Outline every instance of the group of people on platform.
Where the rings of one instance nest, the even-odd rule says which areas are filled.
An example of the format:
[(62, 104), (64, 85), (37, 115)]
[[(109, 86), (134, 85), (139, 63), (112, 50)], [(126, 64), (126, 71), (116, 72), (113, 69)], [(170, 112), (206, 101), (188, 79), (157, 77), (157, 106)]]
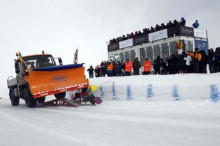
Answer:
[[(140, 31), (131, 32), (130, 34), (119, 36), (121, 37), (114, 38), (109, 41), (109, 43), (110, 45), (118, 42), (133, 38), (143, 35), (157, 31), (168, 28), (174, 26), (179, 25), (184, 26), (186, 25), (186, 21), (184, 17), (182, 17), (180, 21), (177, 21), (176, 19), (172, 22), (173, 21), (169, 21), (166, 25), (163, 23), (160, 24), (162, 25), (156, 24), (156, 26), (155, 27), (151, 26), (150, 28), (144, 28), (142, 32)], [(193, 24), (192, 23), (193, 28), (197, 28), (199, 27), (199, 23), (197, 19)]]
[[(127, 58), (126, 62), (121, 63), (120, 61), (115, 62), (117, 61), (108, 62), (104, 61), (99, 65), (95, 67), (95, 70), (92, 65), (86, 70), (89, 72), (89, 78), (93, 78), (95, 72), (95, 77), (105, 77), (106, 75), (110, 77), (113, 76), (130, 76), (133, 68), (133, 74), (136, 75), (140, 75), (140, 70), (141, 66), (140, 62), (138, 58), (135, 58), (134, 62), (132, 62), (128, 59)], [(147, 58), (145, 63), (144, 66), (144, 70), (143, 74), (150, 74), (150, 73), (152, 66), (152, 65), (149, 59)]]
[[(213, 49), (209, 49), (207, 54), (205, 51), (200, 51), (197, 47), (194, 52), (186, 52), (188, 53), (183, 52), (183, 53), (179, 55), (175, 53), (168, 57), (164, 60), (159, 56), (155, 57), (157, 58), (152, 62), (147, 57), (143, 65), (143, 70), (142, 74), (144, 75), (148, 75), (153, 71), (155, 75), (156, 74), (160, 74), (164, 75), (168, 74), (187, 73), (207, 73), (207, 65), (209, 65), (209, 69), (210, 73), (220, 72), (220, 48), (216, 48), (216, 50), (214, 53)], [(136, 59), (132, 62), (128, 59), (127, 58), (126, 62), (121, 63), (120, 61), (115, 62), (117, 61), (108, 62), (104, 61), (94, 69), (92, 65), (91, 67), (86, 70), (89, 72), (89, 78), (93, 78), (94, 76), (94, 71), (95, 73), (95, 77), (105, 77), (106, 75), (110, 77), (113, 76), (125, 76), (136, 75), (140, 75), (140, 68), (142, 67), (140, 62), (138, 58), (134, 58)], [(133, 73), (132, 71), (133, 68)]]

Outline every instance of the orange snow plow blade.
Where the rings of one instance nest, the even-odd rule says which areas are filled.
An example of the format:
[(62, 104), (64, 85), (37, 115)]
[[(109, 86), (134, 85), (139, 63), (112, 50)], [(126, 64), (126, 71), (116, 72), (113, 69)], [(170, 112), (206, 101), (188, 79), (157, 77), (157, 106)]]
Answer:
[(89, 81), (85, 78), (84, 71), (85, 68), (83, 67), (79, 67), (75, 68), (64, 69), (49, 71), (33, 70), (29, 72), (29, 83), (31, 92), (35, 99), (36, 98), (42, 97), (50, 95), (55, 94), (66, 92), (89, 87)]

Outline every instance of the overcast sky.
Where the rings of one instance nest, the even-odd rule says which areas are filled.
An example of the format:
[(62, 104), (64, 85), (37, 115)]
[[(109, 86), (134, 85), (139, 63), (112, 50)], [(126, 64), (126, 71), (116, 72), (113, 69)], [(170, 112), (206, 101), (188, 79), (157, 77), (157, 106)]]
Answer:
[(86, 63), (86, 67), (99, 64), (103, 60), (107, 60), (107, 43), (110, 39), (139, 30), (143, 31), (143, 28), (154, 26), (158, 23), (161, 24), (162, 22), (166, 23), (170, 20), (179, 19), (184, 16), (186, 20), (186, 25), (191, 26), (194, 21), (198, 20), (200, 24), (200, 28), (208, 30), (209, 46), (215, 48), (220, 45), (220, 41), (219, 37), (220, 31), (220, 0), (180, 0), (96, 0), (0, 0), (0, 26), (1, 72), (0, 87), (6, 87), (6, 80), (9, 75), (14, 75), (14, 59), (16, 58), (15, 53), (19, 50), (23, 56), (31, 54), (40, 53), (43, 49), (47, 53), (53, 54), (56, 57), (62, 57), (65, 65), (73, 62), (73, 57), (75, 49), (78, 47), (79, 51), (79, 62), (83, 62)]

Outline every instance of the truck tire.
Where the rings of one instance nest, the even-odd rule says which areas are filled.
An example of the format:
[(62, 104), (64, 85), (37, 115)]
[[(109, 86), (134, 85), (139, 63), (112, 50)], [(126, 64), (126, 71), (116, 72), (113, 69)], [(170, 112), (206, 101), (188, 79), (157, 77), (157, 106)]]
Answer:
[(10, 88), (9, 93), (12, 106), (16, 106), (20, 104), (19, 103), (20, 98), (15, 96), (14, 89), (12, 88)]
[(56, 99), (60, 99), (65, 98), (66, 94), (66, 92), (63, 93), (55, 94), (54, 95)]
[(45, 97), (41, 97), (36, 99), (38, 103), (43, 104), (45, 101)]
[(25, 100), (26, 105), (30, 108), (34, 107), (38, 104), (37, 103), (33, 96), (28, 88), (24, 88), (23, 91), (23, 96)]

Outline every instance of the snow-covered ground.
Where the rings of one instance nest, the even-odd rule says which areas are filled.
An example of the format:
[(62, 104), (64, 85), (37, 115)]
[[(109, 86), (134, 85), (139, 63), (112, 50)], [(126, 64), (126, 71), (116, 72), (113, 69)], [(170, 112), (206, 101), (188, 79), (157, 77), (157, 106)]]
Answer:
[(0, 100), (0, 134), (1, 138), (0, 143), (1, 146), (10, 146), (15, 145), (20, 146), (59, 145), (99, 145), (103, 146), (114, 145), (129, 145), (133, 146), (140, 145), (192, 145), (205, 146), (209, 145), (216, 146), (220, 145), (220, 105), (219, 101), (220, 81), (220, 74), (208, 74), (204, 75), (194, 74), (186, 74), (182, 75), (171, 75), (163, 76), (157, 75), (145, 76), (141, 76), (102, 78), (91, 79), (89, 83), (98, 85), (98, 88), (94, 94), (103, 97), (103, 104), (95, 106), (88, 105), (76, 108), (62, 107), (45, 107), (27, 108), (23, 100), (18, 107), (11, 107), (7, 89), (0, 89), (0, 97), (4, 98)]

